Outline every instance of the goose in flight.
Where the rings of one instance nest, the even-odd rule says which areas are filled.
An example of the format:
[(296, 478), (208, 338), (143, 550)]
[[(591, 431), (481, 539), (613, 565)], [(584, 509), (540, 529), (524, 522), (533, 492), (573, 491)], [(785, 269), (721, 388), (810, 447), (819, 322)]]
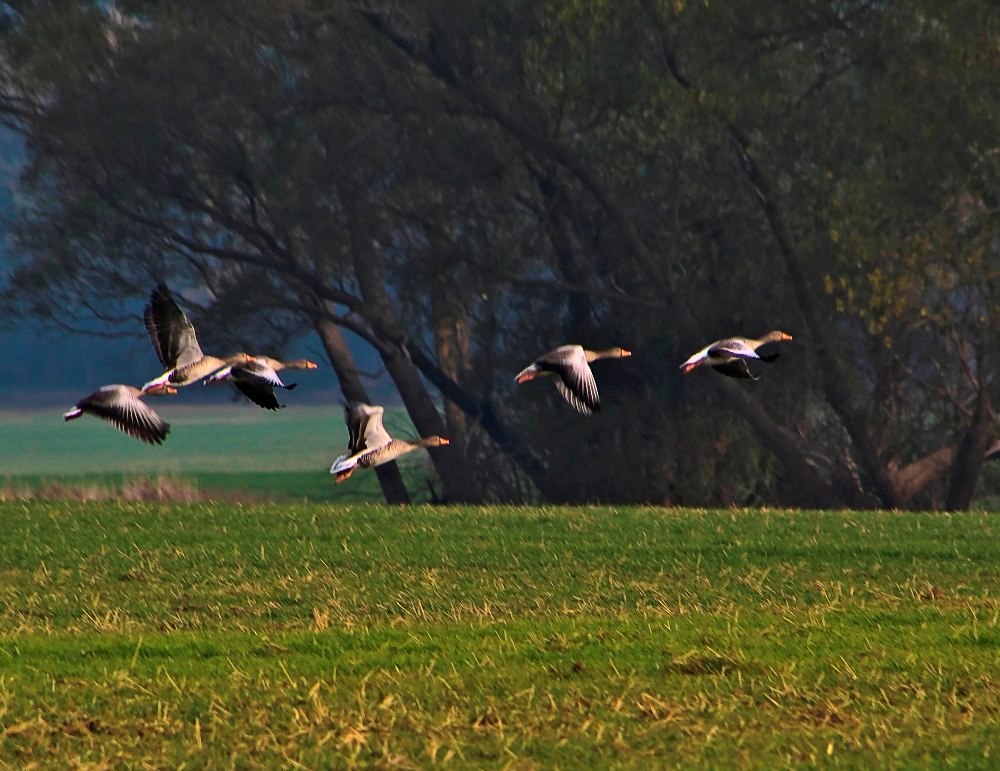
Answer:
[(201, 379), (228, 365), (248, 361), (252, 358), (247, 353), (240, 353), (224, 358), (204, 354), (199, 344), (194, 327), (183, 311), (174, 300), (167, 286), (161, 283), (153, 291), (144, 311), (144, 322), (155, 352), (162, 365), (167, 368), (164, 373), (143, 385), (142, 392), (146, 393), (164, 386), (183, 387)]
[(736, 378), (760, 379), (751, 373), (747, 360), (755, 359), (766, 362), (772, 362), (780, 356), (778, 352), (760, 355), (756, 352), (759, 347), (771, 342), (789, 341), (793, 339), (790, 334), (777, 330), (772, 330), (759, 339), (735, 336), (717, 340), (694, 354), (681, 364), (680, 369), (686, 374), (703, 365), (707, 365), (725, 375)]
[(238, 390), (252, 402), (265, 409), (276, 410), (285, 406), (279, 404), (274, 393), (274, 388), (292, 390), (298, 385), (295, 383), (285, 384), (274, 369), (263, 361), (263, 357), (250, 357), (248, 360), (226, 365), (205, 379), (204, 386), (230, 379)]
[(339, 484), (351, 476), (357, 468), (372, 468), (394, 460), (421, 447), (437, 447), (449, 444), (449, 439), (437, 436), (427, 437), (414, 442), (394, 438), (390, 436), (383, 426), (384, 407), (360, 402), (350, 402), (344, 406), (345, 418), (349, 433), (349, 442), (348, 453), (337, 458), (331, 466), (330, 473), (335, 475), (335, 481)]
[(631, 356), (631, 351), (618, 347), (597, 351), (588, 350), (579, 345), (563, 345), (540, 356), (516, 376), (515, 383), (521, 384), (542, 376), (550, 375), (555, 377), (555, 385), (558, 391), (576, 410), (584, 415), (590, 415), (600, 409), (600, 398), (595, 380), (589, 364), (596, 360), (612, 358), (616, 359)]
[[(103, 386), (96, 391), (78, 401), (73, 408), (62, 415), (66, 421), (77, 419), (88, 413), (107, 421), (126, 434), (149, 444), (162, 444), (170, 430), (170, 424), (165, 421), (150, 407), (141, 400), (144, 394), (140, 389), (129, 385), (113, 384)], [(176, 389), (166, 386), (162, 386), (151, 392), (157, 395), (176, 394)]]

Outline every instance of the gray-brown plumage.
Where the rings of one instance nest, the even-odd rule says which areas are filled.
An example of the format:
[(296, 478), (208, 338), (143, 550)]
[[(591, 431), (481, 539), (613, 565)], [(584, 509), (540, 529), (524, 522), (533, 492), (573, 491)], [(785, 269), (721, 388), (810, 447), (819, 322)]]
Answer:
[(204, 354), (199, 344), (194, 327), (183, 311), (173, 299), (167, 286), (161, 283), (154, 289), (144, 310), (144, 322), (152, 345), (162, 365), (168, 369), (164, 373), (143, 385), (141, 390), (145, 393), (166, 385), (180, 387), (189, 385), (215, 372), (228, 364), (243, 362), (251, 359), (247, 353), (239, 353), (223, 358)]
[(246, 361), (224, 366), (205, 380), (205, 385), (224, 380), (231, 380), (237, 389), (258, 406), (271, 410), (276, 410), (285, 406), (278, 403), (273, 388), (280, 388), (291, 390), (297, 387), (295, 383), (285, 384), (280, 378), (273, 368), (256, 357), (251, 357)]
[(724, 375), (736, 378), (760, 379), (751, 373), (747, 361), (755, 359), (766, 362), (771, 362), (778, 358), (778, 352), (760, 355), (756, 352), (758, 348), (770, 342), (792, 341), (792, 336), (780, 330), (772, 330), (760, 338), (734, 337), (724, 338), (711, 343), (687, 359), (679, 368), (686, 374), (703, 365), (707, 365)]
[[(73, 408), (64, 414), (64, 420), (69, 421), (90, 414), (107, 421), (126, 434), (147, 443), (159, 445), (165, 440), (170, 430), (170, 424), (166, 422), (150, 407), (141, 400), (143, 392), (139, 389), (129, 385), (113, 384), (104, 386), (77, 402)], [(176, 389), (163, 386), (153, 392), (158, 395), (176, 393)]]
[(344, 408), (349, 434), (349, 443), (348, 454), (338, 457), (331, 466), (330, 473), (336, 475), (336, 483), (340, 483), (350, 477), (356, 468), (372, 468), (394, 460), (405, 454), (422, 447), (435, 447), (449, 444), (449, 439), (437, 436), (427, 437), (414, 442), (392, 438), (384, 428), (382, 423), (384, 408), (376, 405), (371, 405), (361, 402), (349, 402)]
[(576, 410), (585, 415), (589, 415), (600, 409), (600, 398), (595, 379), (589, 365), (593, 361), (609, 358), (621, 358), (631, 356), (631, 351), (618, 347), (597, 351), (588, 350), (579, 345), (564, 345), (545, 353), (515, 376), (515, 382), (521, 384), (541, 376), (552, 375), (556, 377), (555, 384), (558, 391)]
[(297, 359), (286, 362), (276, 358), (264, 355), (254, 354), (253, 358), (265, 365), (271, 367), (275, 372), (279, 372), (284, 369), (315, 369), (319, 366), (312, 361), (302, 358)]

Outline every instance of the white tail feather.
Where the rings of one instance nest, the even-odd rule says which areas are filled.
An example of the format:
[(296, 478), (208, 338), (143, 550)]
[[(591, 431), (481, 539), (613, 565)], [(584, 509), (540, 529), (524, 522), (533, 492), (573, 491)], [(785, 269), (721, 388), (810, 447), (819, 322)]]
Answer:
[(210, 376), (204, 381), (204, 385), (221, 381), (227, 379), (231, 374), (232, 370), (232, 366), (230, 365), (220, 369)]
[(358, 462), (356, 458), (343, 455), (345, 456), (340, 456), (335, 460), (330, 469), (330, 474), (338, 474), (356, 466)]
[(173, 370), (164, 373), (160, 376), (144, 384), (141, 389), (141, 393), (145, 393), (152, 389), (165, 384), (169, 383), (169, 378)]

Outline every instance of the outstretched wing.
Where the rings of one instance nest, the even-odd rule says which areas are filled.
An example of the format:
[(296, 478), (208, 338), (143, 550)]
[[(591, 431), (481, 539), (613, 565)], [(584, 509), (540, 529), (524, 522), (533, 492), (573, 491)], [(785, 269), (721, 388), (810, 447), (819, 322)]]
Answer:
[(588, 416), (592, 414), (595, 410), (599, 410), (599, 401), (592, 407), (586, 402), (577, 396), (577, 393), (566, 385), (561, 379), (556, 379), (555, 385), (559, 393), (572, 407), (582, 414)]
[(273, 390), (276, 387), (292, 390), (297, 384), (284, 384), (272, 367), (260, 361), (254, 360), (249, 361), (231, 366), (230, 375), (236, 386), (245, 396), (260, 407), (271, 410), (276, 410), (282, 407), (278, 402)]
[(78, 402), (76, 407), (107, 421), (124, 433), (149, 444), (162, 444), (170, 430), (170, 425), (166, 422), (151, 408), (125, 388), (119, 385), (104, 387)]
[(271, 386), (266, 383), (261, 381), (245, 380), (233, 380), (235, 387), (245, 396), (256, 405), (269, 410), (275, 411), (284, 406), (278, 402)]
[(273, 387), (290, 389), (294, 388), (295, 384), (286, 385), (274, 369), (265, 363), (256, 359), (252, 359), (232, 366), (232, 374), (235, 380), (251, 380), (264, 382)]
[(575, 409), (585, 415), (589, 415), (598, 410), (600, 405), (598, 389), (583, 348), (579, 346), (565, 346), (552, 352), (546, 356), (545, 366), (551, 367), (558, 377), (555, 382), (558, 391)]
[(745, 359), (734, 359), (723, 364), (713, 365), (713, 369), (724, 375), (735, 378), (747, 378), (755, 381), (760, 379), (752, 374)]
[(173, 299), (167, 286), (161, 283), (154, 289), (144, 310), (143, 318), (151, 343), (162, 365), (167, 368), (181, 367), (201, 359), (203, 355), (193, 326), (182, 310)]
[(344, 408), (349, 434), (349, 451), (350, 455), (384, 446), (393, 440), (384, 428), (382, 423), (384, 408), (377, 405), (371, 405), (361, 402), (349, 402)]

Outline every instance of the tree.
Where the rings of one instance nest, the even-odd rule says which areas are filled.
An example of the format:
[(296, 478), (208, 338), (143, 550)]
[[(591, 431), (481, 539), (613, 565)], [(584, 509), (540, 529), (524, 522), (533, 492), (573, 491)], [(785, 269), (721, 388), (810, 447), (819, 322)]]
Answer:
[[(447, 499), (518, 498), (872, 506), (969, 505), (993, 426), (996, 242), (996, 51), (991, 42), (1000, 14), (990, 3), (923, 0), (903, 8), (861, 0), (823, 4), (623, 2), (423, 2), (317, 3), (123, 4), (117, 17), (83, 3), (65, 24), (49, 4), (33, 5), (4, 36), (8, 80), (0, 106), (29, 141), (35, 208), (18, 230), (26, 264), (14, 279), (20, 311), (41, 314), (58, 295), (65, 313), (113, 312), (122, 297), (144, 291), (153, 273), (211, 289), (214, 307), (271, 317), (279, 328), (351, 329), (377, 349), (420, 433), (451, 433), (453, 453), (434, 456)], [(590, 421), (573, 420), (541, 389), (511, 389), (510, 377), (538, 352), (568, 341), (627, 346), (639, 354), (627, 366), (598, 371), (606, 410)], [(797, 343), (751, 387), (706, 372), (683, 379), (675, 364), (713, 337), (774, 327), (794, 332)], [(55, 39), (72, 52), (72, 67), (46, 53)], [(328, 344), (339, 374), (354, 369)], [(444, 420), (431, 389), (444, 398)]]

